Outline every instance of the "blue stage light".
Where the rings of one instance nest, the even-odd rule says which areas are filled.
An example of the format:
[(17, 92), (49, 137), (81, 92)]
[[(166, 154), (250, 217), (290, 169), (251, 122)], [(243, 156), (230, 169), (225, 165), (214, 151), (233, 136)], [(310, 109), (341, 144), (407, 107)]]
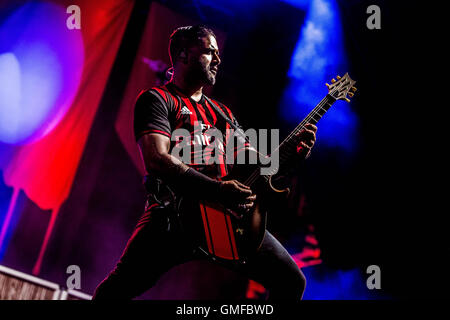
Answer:
[(69, 30), (66, 26), (67, 13), (63, 6), (43, 1), (27, 2), (9, 15), (0, 25), (0, 142), (8, 144), (26, 144), (38, 140), (54, 129), (69, 109), (78, 89), (83, 69), (84, 57), (84, 45), (80, 30)]
[(301, 269), (307, 279), (307, 285), (303, 299), (308, 300), (369, 300), (388, 299), (389, 297), (384, 292), (377, 290), (369, 290), (366, 285), (367, 275), (357, 268), (348, 270), (339, 270), (331, 269), (323, 265), (319, 265)]
[[(306, 17), (303, 24), (298, 42), (292, 57), (291, 64), (288, 74), (290, 81), (283, 95), (280, 112), (283, 119), (289, 123), (296, 124), (320, 101), (327, 92), (325, 85), (331, 79), (348, 71), (340, 20), (336, 0), (317, 0), (303, 1), (285, 0), (289, 3), (306, 10)], [(358, 118), (351, 110), (350, 105), (342, 101), (338, 101), (321, 121), (318, 133), (318, 139), (328, 145), (341, 147), (347, 151), (352, 151), (357, 144), (356, 131)]]

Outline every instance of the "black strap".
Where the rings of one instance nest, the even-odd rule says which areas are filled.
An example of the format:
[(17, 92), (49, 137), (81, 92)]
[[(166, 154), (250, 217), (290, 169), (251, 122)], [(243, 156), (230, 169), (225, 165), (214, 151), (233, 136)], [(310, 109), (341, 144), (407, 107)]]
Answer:
[(218, 113), (223, 117), (226, 121), (227, 122), (236, 130), (240, 129), (231, 121), (228, 116), (226, 116), (224, 112), (214, 103), (205, 95), (204, 94), (205, 99), (209, 102), (209, 104), (213, 106), (213, 107), (216, 111)]
[(231, 119), (214, 103), (205, 95), (204, 96), (205, 98), (209, 103), (216, 111), (226, 122), (230, 124), (230, 125), (245, 141), (249, 143), (249, 142), (246, 136), (243, 132), (243, 130), (233, 123)]

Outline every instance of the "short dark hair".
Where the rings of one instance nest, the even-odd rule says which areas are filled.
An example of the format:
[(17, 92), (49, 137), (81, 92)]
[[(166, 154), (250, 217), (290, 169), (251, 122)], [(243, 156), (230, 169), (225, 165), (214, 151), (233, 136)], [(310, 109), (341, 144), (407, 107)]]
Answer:
[(170, 36), (169, 49), (169, 53), (172, 67), (182, 51), (187, 49), (199, 43), (199, 39), (210, 35), (216, 38), (215, 34), (211, 29), (204, 25), (197, 25), (193, 26), (186, 26), (177, 28)]

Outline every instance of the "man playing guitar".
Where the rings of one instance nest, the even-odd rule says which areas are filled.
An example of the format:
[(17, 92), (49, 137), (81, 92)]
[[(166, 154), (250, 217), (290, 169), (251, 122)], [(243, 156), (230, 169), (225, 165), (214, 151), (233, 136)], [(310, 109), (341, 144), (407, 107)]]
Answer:
[[(199, 122), (202, 131), (214, 127), (224, 134), (222, 144), (225, 149), (227, 140), (224, 132), (231, 127), (220, 113), (222, 112), (238, 127), (237, 122), (230, 110), (220, 102), (208, 98), (202, 93), (203, 86), (214, 85), (220, 63), (219, 50), (213, 31), (203, 26), (189, 26), (176, 29), (170, 37), (169, 51), (173, 69), (172, 79), (165, 85), (142, 92), (138, 97), (135, 108), (134, 131), (148, 175), (146, 185), (149, 195), (144, 214), (140, 219), (116, 267), (96, 289), (93, 299), (133, 299), (152, 287), (163, 274), (176, 265), (195, 259), (202, 258), (202, 253), (187, 240), (175, 219), (169, 213), (164, 201), (170, 198), (168, 190), (172, 190), (175, 195), (202, 200), (213, 200), (226, 207), (246, 214), (251, 211), (257, 201), (254, 190), (237, 180), (222, 180), (228, 175), (230, 168), (224, 161), (211, 164), (185, 164), (170, 153), (175, 143), (171, 139), (174, 129), (186, 129), (193, 135), (203, 133), (198, 131)], [(306, 283), (304, 275), (284, 247), (266, 230), (258, 250), (248, 256), (245, 260), (227, 265), (233, 270), (262, 284), (269, 292), (269, 299), (285, 299), (298, 300), (302, 298)], [(314, 124), (307, 124), (299, 134), (298, 161), (306, 157), (315, 143), (315, 135), (317, 128)], [(203, 149), (208, 147), (208, 143), (204, 143)]]

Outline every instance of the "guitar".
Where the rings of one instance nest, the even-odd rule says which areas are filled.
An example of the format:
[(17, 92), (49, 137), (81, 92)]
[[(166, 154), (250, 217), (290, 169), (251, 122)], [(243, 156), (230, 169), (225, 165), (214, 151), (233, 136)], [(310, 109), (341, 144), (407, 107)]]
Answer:
[[(208, 201), (199, 201), (182, 198), (178, 204), (178, 216), (182, 227), (187, 234), (204, 253), (214, 260), (245, 262), (246, 258), (261, 246), (264, 236), (266, 227), (267, 207), (263, 200), (270, 198), (269, 193), (287, 193), (289, 189), (280, 190), (276, 188), (272, 182), (272, 178), (276, 172), (271, 172), (267, 175), (260, 175), (260, 165), (246, 166), (251, 169), (234, 169), (224, 180), (235, 179), (250, 187), (257, 194), (257, 199), (251, 211), (243, 214), (238, 213), (225, 207), (221, 204)], [(330, 84), (326, 83), (329, 92), (286, 138), (274, 152), (278, 152), (280, 168), (289, 164), (290, 160), (295, 159), (299, 139), (298, 134), (304, 127), (308, 123), (316, 124), (329, 109), (333, 103), (340, 99), (348, 102), (356, 90), (354, 86), (355, 82), (347, 73), (342, 77), (337, 76), (337, 80), (332, 79)]]

